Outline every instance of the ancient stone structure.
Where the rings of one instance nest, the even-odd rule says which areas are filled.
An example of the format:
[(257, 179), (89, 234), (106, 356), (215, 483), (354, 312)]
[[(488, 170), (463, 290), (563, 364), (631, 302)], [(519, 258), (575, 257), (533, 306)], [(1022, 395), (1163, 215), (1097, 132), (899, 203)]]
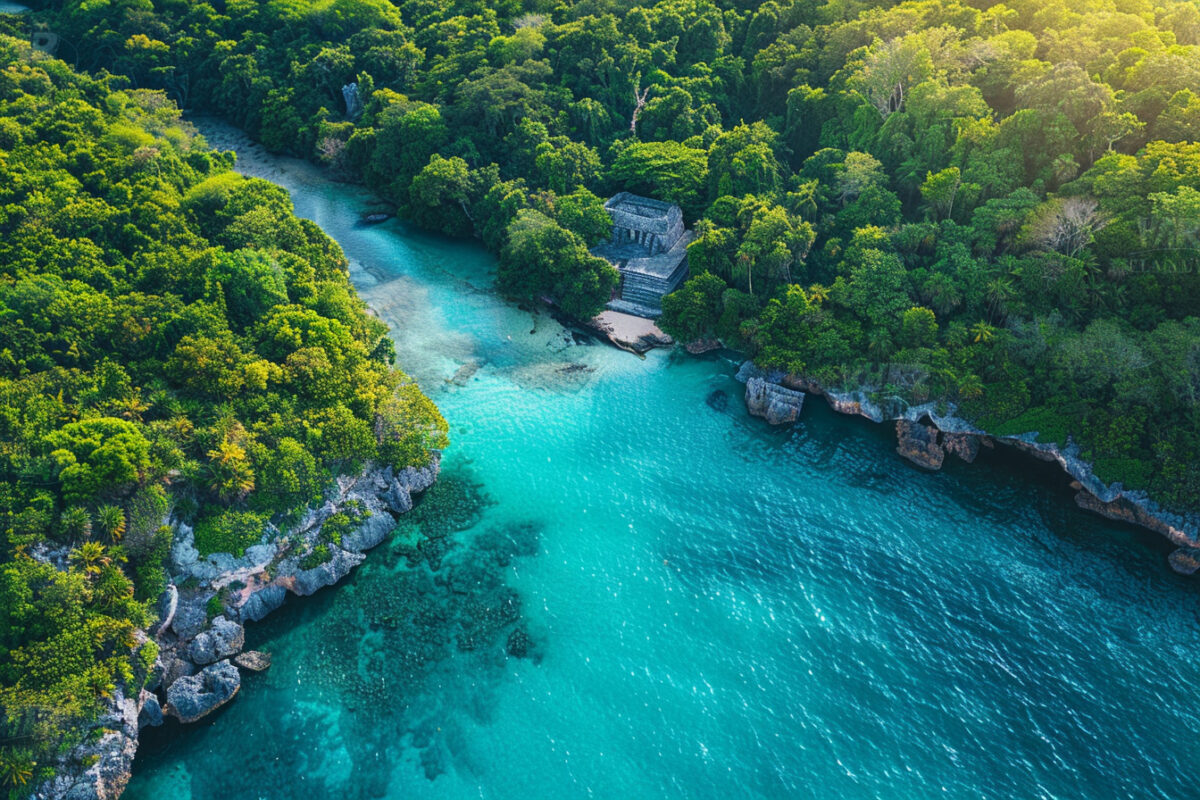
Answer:
[(621, 281), (608, 306), (613, 310), (653, 319), (661, 315), (662, 296), (675, 290), (687, 275), (686, 248), (693, 238), (692, 233), (684, 228), (682, 213), (678, 205), (621, 192), (609, 199), (604, 206), (613, 219), (613, 234), (611, 240), (594, 248), (592, 253), (605, 258), (615, 265), (621, 274)]

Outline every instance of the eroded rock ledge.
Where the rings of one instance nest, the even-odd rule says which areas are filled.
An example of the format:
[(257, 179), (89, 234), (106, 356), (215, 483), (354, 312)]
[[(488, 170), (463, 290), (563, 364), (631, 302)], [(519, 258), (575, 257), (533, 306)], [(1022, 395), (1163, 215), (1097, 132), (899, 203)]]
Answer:
[[(242, 557), (218, 553), (202, 558), (195, 547), (191, 528), (171, 519), (176, 535), (171, 557), (171, 581), (160, 602), (160, 621), (151, 631), (161, 650), (146, 687), (131, 697), (119, 686), (92, 727), (103, 732), (92, 742), (86, 742), (61, 757), (55, 778), (39, 787), (33, 796), (50, 800), (116, 800), (128, 783), (140, 728), (162, 724), (164, 714), (186, 723), (197, 721), (233, 700), (241, 688), (240, 668), (255, 672), (269, 667), (269, 654), (245, 651), (244, 622), (260, 619), (282, 605), (288, 593), (305, 596), (341, 580), (365, 558), (364, 553), (382, 542), (394, 528), (398, 516), (413, 509), (413, 496), (428, 489), (438, 476), (441, 461), (436, 453), (429, 466), (399, 470), (370, 464), (360, 475), (338, 477), (318, 509), (309, 511), (296, 527), (282, 530), (269, 525), (262, 543), (249, 548)], [(304, 558), (320, 540), (322, 526), (331, 516), (351, 510), (362, 517), (357, 527), (342, 536), (340, 544), (326, 543), (330, 556), (324, 563), (305, 570)], [(223, 614), (210, 614), (209, 602), (218, 597)]]
[(1143, 492), (1124, 489), (1120, 483), (1106, 484), (1095, 475), (1090, 463), (1081, 458), (1078, 445), (1070, 441), (1064, 447), (1036, 442), (1037, 431), (1011, 436), (993, 436), (955, 415), (952, 403), (947, 413), (939, 415), (936, 403), (910, 405), (898, 397), (875, 401), (864, 391), (840, 391), (828, 389), (805, 377), (763, 370), (746, 360), (737, 373), (737, 380), (747, 384), (747, 403), (750, 404), (750, 381), (755, 379), (792, 391), (823, 396), (832, 408), (841, 413), (861, 416), (878, 423), (893, 420), (897, 424), (898, 454), (925, 468), (939, 470), (948, 452), (972, 463), (981, 447), (1009, 446), (1040, 460), (1057, 463), (1072, 480), (1076, 503), (1081, 507), (1109, 518), (1134, 524), (1161, 534), (1177, 547), (1168, 560), (1172, 569), (1183, 574), (1200, 572), (1200, 515), (1178, 513), (1162, 508)]

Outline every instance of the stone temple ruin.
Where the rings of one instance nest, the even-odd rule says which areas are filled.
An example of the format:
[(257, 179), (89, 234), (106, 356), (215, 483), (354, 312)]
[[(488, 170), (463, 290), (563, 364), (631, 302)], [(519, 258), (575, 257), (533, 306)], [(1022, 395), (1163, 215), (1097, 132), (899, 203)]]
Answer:
[(662, 297), (676, 289), (688, 274), (686, 249), (694, 234), (684, 228), (682, 213), (678, 205), (621, 192), (609, 199), (604, 206), (613, 219), (613, 234), (611, 240), (595, 247), (592, 252), (614, 263), (620, 273), (620, 282), (607, 307), (612, 310), (648, 318), (660, 317)]

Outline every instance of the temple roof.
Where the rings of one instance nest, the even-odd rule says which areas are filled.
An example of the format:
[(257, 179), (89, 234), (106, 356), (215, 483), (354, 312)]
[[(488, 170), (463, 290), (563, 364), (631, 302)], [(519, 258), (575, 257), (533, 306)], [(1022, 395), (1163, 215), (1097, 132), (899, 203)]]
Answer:
[(673, 204), (620, 191), (606, 202), (605, 207), (611, 214), (615, 227), (662, 235), (667, 235), (682, 217), (679, 207)]

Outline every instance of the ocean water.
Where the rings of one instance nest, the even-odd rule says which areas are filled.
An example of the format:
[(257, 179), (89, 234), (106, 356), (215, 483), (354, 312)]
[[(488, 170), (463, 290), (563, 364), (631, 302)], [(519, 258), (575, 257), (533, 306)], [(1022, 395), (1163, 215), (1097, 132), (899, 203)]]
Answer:
[[(776, 430), (745, 414), (734, 353), (694, 358), (659, 351), (643, 359), (592, 342), (539, 313), (507, 304), (493, 292), (493, 261), (480, 248), (415, 232), (394, 221), (365, 229), (354, 222), (371, 199), (355, 188), (328, 182), (305, 165), (248, 151), (241, 168), (290, 188), (298, 209), (339, 240), (352, 261), (352, 277), (370, 306), (393, 327), (400, 362), (444, 410), (453, 438), (439, 486), (345, 584), (289, 605), (248, 631), (248, 643), (275, 656), (269, 671), (245, 677), (241, 695), (209, 722), (147, 733), (127, 798), (262, 798), (1194, 798), (1200, 724), (1194, 697), (1200, 634), (1196, 584), (1169, 572), (1157, 537), (1079, 512), (1056, 471), (998, 451), (929, 475), (898, 459), (889, 429), (837, 415), (811, 397), (797, 426)], [(245, 147), (227, 129), (207, 125), (211, 140)]]

